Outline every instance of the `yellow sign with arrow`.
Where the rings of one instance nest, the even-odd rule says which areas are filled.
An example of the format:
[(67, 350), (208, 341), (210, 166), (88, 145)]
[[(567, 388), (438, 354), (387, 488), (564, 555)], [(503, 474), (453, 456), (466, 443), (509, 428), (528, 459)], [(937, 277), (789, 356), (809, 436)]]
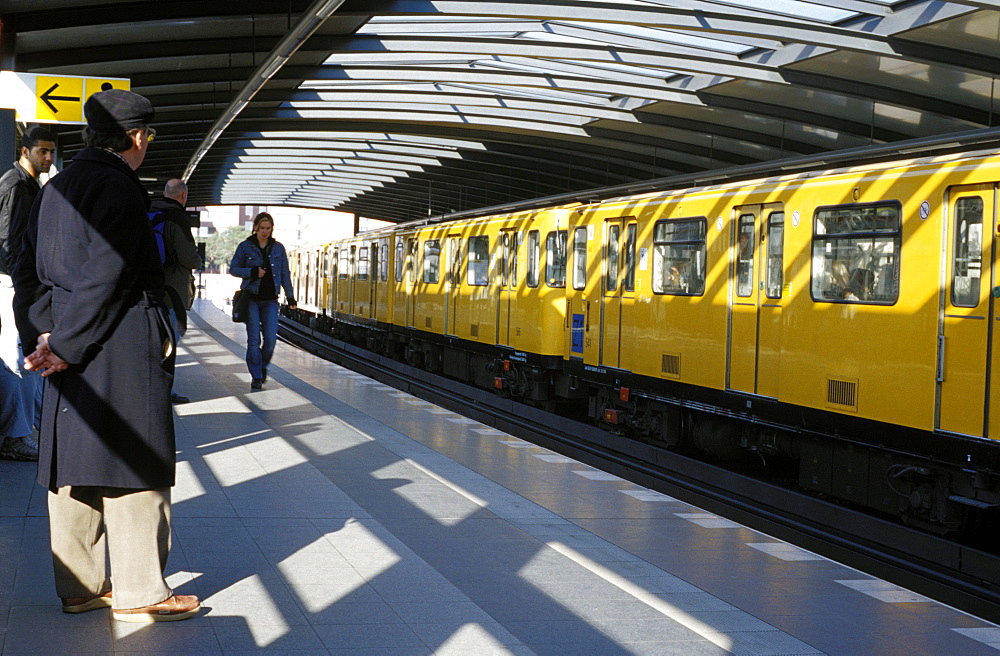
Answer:
[(83, 105), (89, 97), (95, 93), (113, 88), (130, 90), (130, 80), (121, 78), (91, 78), (79, 76), (57, 76), (0, 71), (0, 107), (15, 109), (17, 113), (17, 120), (27, 123), (84, 123)]

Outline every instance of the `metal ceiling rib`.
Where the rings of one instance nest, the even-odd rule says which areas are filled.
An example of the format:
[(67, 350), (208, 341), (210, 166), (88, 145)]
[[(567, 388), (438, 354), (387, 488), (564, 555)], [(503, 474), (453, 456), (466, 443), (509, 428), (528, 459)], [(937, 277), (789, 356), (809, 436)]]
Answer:
[[(189, 178), (191, 204), (307, 205), (400, 221), (609, 185), (619, 185), (855, 148), (992, 128), (997, 122), (996, 74), (1000, 69), (1000, 1), (768, 0), (645, 0), (481, 2), (466, 0), (263, 0), (88, 2), (77, 0), (0, 0), (0, 53), (19, 72), (126, 77), (156, 104), (158, 137), (140, 172), (152, 190), (182, 174)], [(60, 147), (69, 156), (81, 146), (76, 128), (60, 127)]]

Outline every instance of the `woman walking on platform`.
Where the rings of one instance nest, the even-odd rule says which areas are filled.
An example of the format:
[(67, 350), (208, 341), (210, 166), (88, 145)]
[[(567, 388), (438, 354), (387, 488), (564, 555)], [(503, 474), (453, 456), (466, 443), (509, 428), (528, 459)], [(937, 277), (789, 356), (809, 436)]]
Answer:
[(247, 338), (246, 362), (252, 379), (251, 390), (261, 389), (267, 378), (267, 368), (276, 345), (278, 324), (278, 295), (283, 288), (287, 304), (292, 310), (296, 307), (287, 256), (283, 245), (272, 237), (274, 222), (270, 214), (263, 212), (254, 217), (252, 235), (239, 244), (230, 263), (230, 275), (244, 279), (239, 288), (250, 295), (246, 322)]

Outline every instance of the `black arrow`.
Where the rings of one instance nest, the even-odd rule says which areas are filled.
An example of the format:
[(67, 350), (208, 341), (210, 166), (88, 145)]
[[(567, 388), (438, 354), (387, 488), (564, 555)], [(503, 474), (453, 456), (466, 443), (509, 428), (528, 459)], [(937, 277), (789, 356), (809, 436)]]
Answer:
[(59, 111), (51, 101), (72, 101), (79, 102), (82, 98), (76, 97), (50, 95), (58, 88), (59, 84), (55, 83), (46, 91), (40, 96), (41, 100), (50, 108), (53, 113), (57, 113)]

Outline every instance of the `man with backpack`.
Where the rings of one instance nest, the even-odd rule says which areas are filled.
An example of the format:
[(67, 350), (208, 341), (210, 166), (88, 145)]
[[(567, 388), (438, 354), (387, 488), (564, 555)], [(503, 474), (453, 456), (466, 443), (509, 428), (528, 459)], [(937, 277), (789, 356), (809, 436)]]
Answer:
[[(149, 214), (165, 274), (167, 298), (176, 344), (186, 331), (186, 312), (192, 305), (194, 294), (194, 283), (193, 270), (200, 267), (202, 263), (192, 234), (189, 216), (185, 209), (188, 192), (186, 183), (179, 179), (171, 179), (166, 184), (162, 198), (154, 200), (150, 207)], [(171, 403), (188, 403), (187, 397), (171, 392)]]

